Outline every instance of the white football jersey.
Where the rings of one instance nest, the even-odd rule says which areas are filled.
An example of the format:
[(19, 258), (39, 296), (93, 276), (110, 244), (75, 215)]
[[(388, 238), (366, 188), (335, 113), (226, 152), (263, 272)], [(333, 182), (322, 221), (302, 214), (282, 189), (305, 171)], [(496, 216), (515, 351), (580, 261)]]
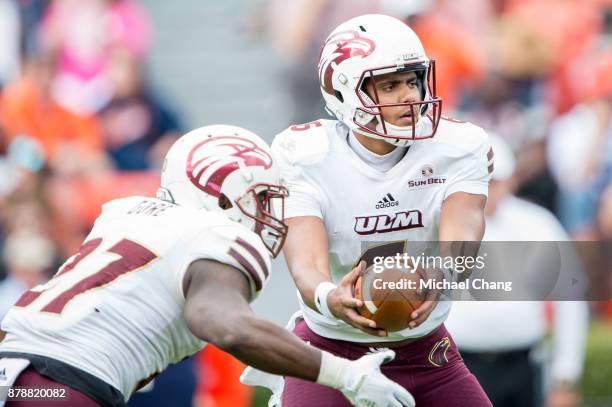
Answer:
[[(275, 138), (272, 148), (282, 169), (282, 180), (291, 193), (286, 202), (285, 217), (316, 216), (323, 220), (327, 233), (329, 245), (329, 262), (332, 281), (336, 283), (357, 264), (359, 259), (405, 252), (415, 255), (410, 249), (419, 246), (416, 242), (438, 241), (438, 227), (442, 203), (450, 195), (456, 192), (487, 195), (493, 155), (486, 132), (472, 124), (442, 118), (434, 138), (415, 141), (402, 159), (388, 171), (382, 172), (366, 164), (347, 144), (348, 129), (342, 122), (334, 120), (322, 120), (290, 127)], [(376, 338), (352, 327), (340, 320), (327, 318), (304, 304), (300, 299), (306, 323), (314, 332), (325, 337), (356, 342), (395, 341), (426, 335), (444, 322), (450, 309), (450, 301), (440, 302), (426, 321), (417, 328), (390, 333), (386, 338)]]
[(212, 259), (232, 266), (243, 272), (250, 282), (252, 298), (262, 289), (268, 278), (270, 267), (269, 254), (258, 236), (221, 214), (181, 207), (154, 198), (131, 197), (112, 201), (104, 205), (102, 212), (78, 253), (69, 259), (48, 283), (36, 287), (24, 294), (3, 320), (1, 327), (8, 335), (0, 344), (0, 351), (31, 353), (57, 359), (91, 374), (120, 390), (127, 400), (141, 380), (147, 379), (200, 350), (206, 344), (191, 333), (183, 316), (185, 301), (183, 279), (188, 266), (197, 259)]

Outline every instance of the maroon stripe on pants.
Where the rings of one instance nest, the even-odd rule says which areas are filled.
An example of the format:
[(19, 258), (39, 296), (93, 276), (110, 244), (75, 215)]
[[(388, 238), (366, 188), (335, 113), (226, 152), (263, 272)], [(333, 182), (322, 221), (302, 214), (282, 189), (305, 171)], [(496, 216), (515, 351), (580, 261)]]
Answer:
[[(413, 394), (417, 407), (492, 407), (491, 403), (475, 377), (467, 369), (454, 342), (445, 327), (442, 325), (431, 334), (401, 347), (393, 348), (396, 354), (395, 359), (381, 368), (383, 374), (403, 386)], [(286, 377), (282, 400), (283, 407), (308, 407), (313, 406), (324, 407), (351, 406), (339, 391), (313, 383), (293, 378)], [(319, 336), (309, 329), (304, 321), (300, 321), (293, 332), (303, 340), (318, 348), (352, 360), (356, 359), (369, 352), (369, 347), (350, 342), (330, 339)]]
[(99, 407), (99, 404), (81, 392), (44, 376), (38, 373), (31, 365), (20, 374), (12, 387), (14, 389), (18, 388), (33, 389), (38, 389), (40, 395), (50, 393), (45, 389), (65, 389), (64, 398), (57, 397), (45, 398), (36, 398), (22, 399), (20, 396), (18, 401), (8, 401), (4, 406), (9, 407), (53, 406), (70, 407)]

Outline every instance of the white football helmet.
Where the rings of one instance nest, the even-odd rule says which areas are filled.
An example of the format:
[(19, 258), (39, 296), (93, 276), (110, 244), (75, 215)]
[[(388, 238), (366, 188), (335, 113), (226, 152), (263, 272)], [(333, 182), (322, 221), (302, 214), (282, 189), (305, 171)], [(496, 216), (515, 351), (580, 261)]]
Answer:
[(288, 230), (284, 222), (284, 199), (288, 194), (287, 189), (279, 185), (280, 170), (273, 159), (270, 147), (258, 136), (243, 128), (227, 125), (211, 125), (196, 129), (179, 138), (170, 149), (165, 158), (161, 176), (161, 186), (156, 194), (158, 198), (184, 206), (223, 213), (258, 234), (272, 255), (276, 258), (282, 247)]
[[(338, 26), (329, 36), (322, 47), (318, 69), (321, 89), (328, 111), (346, 124), (351, 130), (370, 137), (382, 139), (394, 145), (401, 146), (410, 145), (414, 140), (434, 137), (441, 116), (442, 100), (435, 94), (435, 62), (427, 57), (420, 41), (414, 31), (401, 21), (388, 15), (370, 14), (353, 18)], [(389, 104), (379, 104), (377, 95), (369, 95), (365, 92), (364, 81), (381, 74), (413, 71), (417, 74), (418, 84), (421, 94), (421, 101)], [(409, 106), (412, 111), (412, 117), (418, 117), (410, 126), (396, 126), (384, 121), (380, 107)]]

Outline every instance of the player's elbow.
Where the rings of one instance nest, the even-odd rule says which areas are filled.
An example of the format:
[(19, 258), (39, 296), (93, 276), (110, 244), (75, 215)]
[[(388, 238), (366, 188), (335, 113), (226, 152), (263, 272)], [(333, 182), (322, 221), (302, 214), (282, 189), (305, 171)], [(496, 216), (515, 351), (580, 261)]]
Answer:
[(258, 335), (257, 318), (255, 316), (242, 314), (226, 318), (227, 329), (220, 335), (213, 339), (212, 343), (224, 351), (233, 355), (238, 358), (250, 349), (257, 347), (257, 343), (256, 338)]
[(222, 314), (206, 314), (195, 312), (186, 312), (185, 317), (188, 326), (194, 335), (207, 342), (211, 343), (227, 353), (235, 354), (245, 347), (249, 345), (252, 340), (252, 335), (249, 329), (251, 316), (239, 314), (222, 315)]

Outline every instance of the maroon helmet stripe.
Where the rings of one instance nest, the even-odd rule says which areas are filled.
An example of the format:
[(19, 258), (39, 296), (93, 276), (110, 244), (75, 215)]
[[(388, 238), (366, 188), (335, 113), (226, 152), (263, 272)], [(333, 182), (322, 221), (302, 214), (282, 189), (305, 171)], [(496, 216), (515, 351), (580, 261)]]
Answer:
[(268, 277), (269, 273), (268, 269), (266, 265), (265, 261), (258, 251), (250, 244), (241, 238), (239, 236), (236, 240), (237, 243), (245, 249), (253, 256), (260, 266), (265, 276)]
[(255, 283), (256, 289), (257, 291), (261, 290), (262, 286), (262, 281), (260, 277), (250, 263), (241, 255), (233, 249), (230, 249), (228, 253), (233, 258), (248, 272)]
[(494, 164), (493, 163), (489, 165), (488, 168), (488, 173), (491, 174), (493, 172), (494, 168)]
[(493, 158), (494, 154), (493, 150), (491, 147), (487, 154), (487, 160), (489, 161)]

